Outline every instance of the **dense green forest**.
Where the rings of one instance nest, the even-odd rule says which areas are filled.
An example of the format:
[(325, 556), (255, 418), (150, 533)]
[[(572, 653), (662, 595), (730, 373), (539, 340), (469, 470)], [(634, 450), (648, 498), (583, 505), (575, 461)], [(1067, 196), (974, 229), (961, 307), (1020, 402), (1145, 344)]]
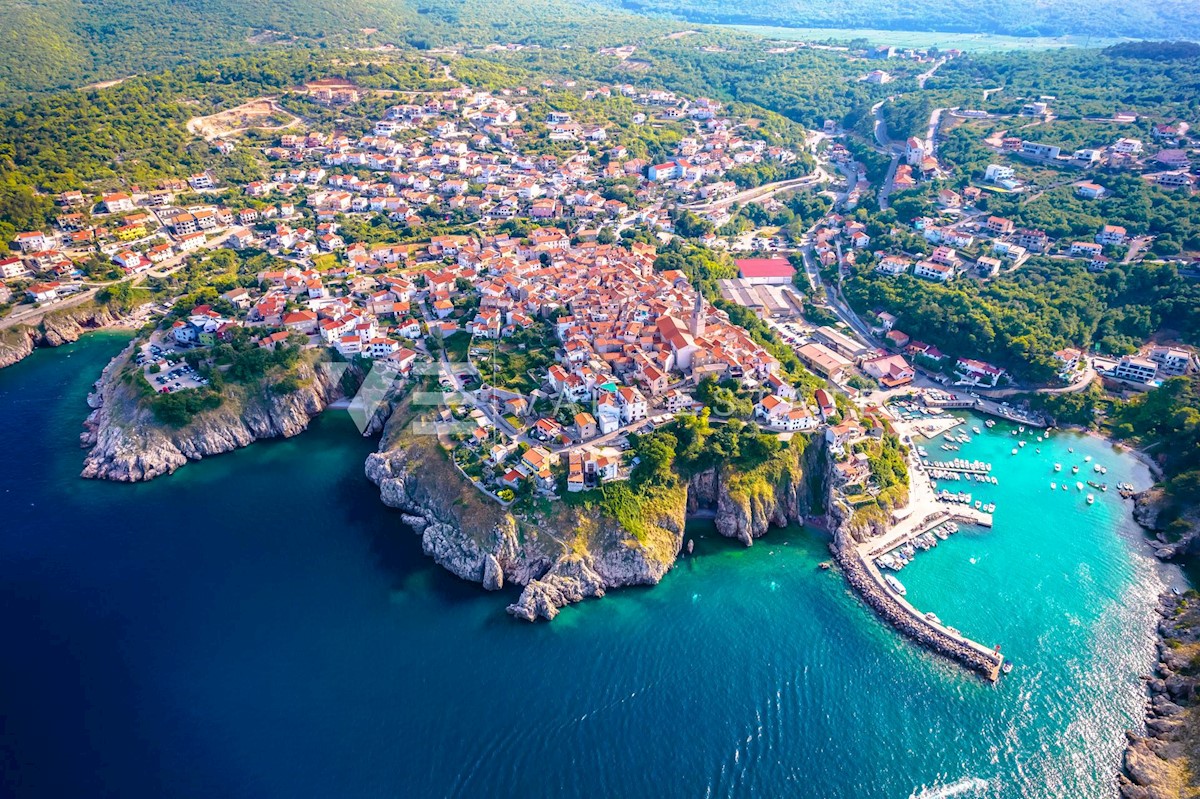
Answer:
[(464, 43), (482, 44), (493, 41), (554, 45), (581, 40), (600, 45), (609, 39), (629, 37), (631, 31), (658, 32), (655, 23), (591, 3), (560, 0), (330, 0), (203, 0), (153, 0), (35, 0), (28, 2), (6, 1), (0, 21), (0, 103), (24, 99), (31, 93), (78, 87), (97, 81), (117, 79), (207, 59), (292, 47), (317, 48), (406, 45), (420, 49)]
[(1080, 34), (1150, 38), (1171, 30), (1177, 35), (1200, 37), (1194, 4), (1188, 0), (1148, 0), (1132, 4), (1119, 0), (1056, 0), (1053, 4), (1036, 0), (1001, 0), (989, 4), (961, 0), (915, 0), (911, 2), (882, 4), (868, 0), (845, 0), (836, 4), (814, 0), (781, 0), (767, 4), (743, 0), (611, 0), (624, 8), (645, 13), (667, 14), (695, 22), (772, 25), (806, 27), (865, 28), (925, 31), (981, 32), (1025, 36)]
[(24, 93), (80, 86), (88, 82), (144, 74), (189, 61), (247, 52), (266, 43), (310, 42), (364, 43), (371, 40), (361, 29), (368, 27), (397, 31), (417, 17), (414, 10), (404, 4), (382, 0), (276, 0), (272, 2), (223, 0), (148, 2), (132, 0), (37, 0), (26, 3), (5, 2), (0, 24), (0, 99), (11, 99)]
[(911, 276), (886, 277), (864, 270), (846, 283), (845, 296), (861, 314), (885, 309), (899, 316), (898, 327), (914, 338), (932, 343), (950, 355), (979, 358), (1007, 368), (1018, 380), (1044, 384), (1059, 370), (1052, 353), (1067, 346), (1086, 346), (1114, 354), (1128, 353), (1157, 332), (1168, 329), (1186, 341), (1200, 342), (1200, 286), (1180, 276), (1174, 266), (1162, 264), (1116, 265), (1101, 273), (1090, 273), (1081, 261), (1033, 259), (1020, 270), (985, 283), (964, 280), (945, 286)]
[[(1191, 52), (1193, 45), (1182, 46), (1165, 42), (1150, 42), (1099, 49), (1059, 49), (1037, 53), (1023, 52), (999, 53), (949, 61), (926, 84), (930, 91), (960, 91), (972, 97), (970, 106), (996, 112), (1016, 112), (1030, 98), (1052, 96), (1051, 108), (1059, 117), (1111, 117), (1115, 111), (1132, 110), (1200, 122), (1200, 54)], [(984, 102), (979, 89), (1001, 87)], [(1166, 28), (1174, 34), (1178, 28)]]

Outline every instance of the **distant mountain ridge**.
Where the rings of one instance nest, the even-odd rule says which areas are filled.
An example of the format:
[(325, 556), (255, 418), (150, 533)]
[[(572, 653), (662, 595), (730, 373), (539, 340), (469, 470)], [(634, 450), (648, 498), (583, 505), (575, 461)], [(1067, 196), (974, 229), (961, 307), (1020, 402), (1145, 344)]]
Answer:
[(766, 3), (756, 0), (609, 0), (624, 9), (638, 13), (665, 14), (696, 23), (878, 29), (1001, 34), (1019, 36), (1057, 36), (1069, 34), (1153, 39), (1176, 38), (1200, 40), (1200, 20), (1194, 0), (979, 0), (772, 0)]

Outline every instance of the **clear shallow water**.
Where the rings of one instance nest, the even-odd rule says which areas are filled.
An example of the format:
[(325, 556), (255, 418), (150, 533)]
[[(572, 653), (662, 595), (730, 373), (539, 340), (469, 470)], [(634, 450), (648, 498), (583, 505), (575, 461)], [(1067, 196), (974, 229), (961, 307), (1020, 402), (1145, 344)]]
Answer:
[[(848, 594), (839, 576), (815, 568), (828, 556), (820, 533), (782, 530), (748, 550), (710, 536), (656, 588), (625, 590), (565, 611), (553, 625), (517, 624), (502, 612), (515, 591), (496, 596), (456, 580), (431, 563), (362, 475), (362, 460), (372, 447), (343, 415), (329, 415), (300, 437), (189, 465), (174, 476), (137, 487), (80, 481), (77, 438), (87, 387), (122, 340), (103, 334), (0, 371), (0, 423), (7, 454), (0, 462), (0, 620), (8, 645), (0, 656), (0, 787), (11, 796), (230, 797), (745, 796), (906, 797), (918, 786), (969, 775), (989, 780), (988, 797), (1110, 796), (1124, 727), (1135, 724), (1142, 702), (1137, 675), (1150, 664), (1152, 604), (1165, 573), (1149, 560), (1113, 492), (1088, 509), (1076, 495), (1050, 497), (1048, 468), (1018, 478), (1013, 466), (1034, 466), (1032, 451), (1012, 459), (1007, 432), (963, 447), (963, 455), (996, 460), (997, 527), (990, 532), (961, 533), (902, 572), (912, 601), (980, 640), (1000, 642), (1019, 667), (998, 686), (990, 686), (896, 637)], [(1132, 461), (1118, 461), (1103, 442), (1073, 437), (1075, 449), (1103, 454), (1109, 483), (1145, 479)]]

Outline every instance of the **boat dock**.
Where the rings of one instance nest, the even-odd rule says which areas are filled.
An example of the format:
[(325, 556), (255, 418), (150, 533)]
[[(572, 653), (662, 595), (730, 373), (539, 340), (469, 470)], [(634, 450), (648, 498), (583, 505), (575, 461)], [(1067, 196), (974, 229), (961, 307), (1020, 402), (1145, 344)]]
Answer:
[(886, 533), (859, 546), (860, 553), (864, 558), (871, 559), (911, 541), (947, 521), (952, 521), (992, 528), (992, 514), (963, 505), (957, 505), (952, 508), (944, 508), (929, 514), (916, 523), (901, 522)]
[(991, 469), (991, 464), (980, 461), (967, 462), (960, 459), (949, 461), (939, 461), (923, 460), (923, 464), (926, 468), (948, 472), (976, 475), (990, 475)]
[(902, 420), (914, 436), (918, 435), (927, 439), (932, 439), (957, 427), (966, 423), (965, 419), (949, 415), (940, 416), (908, 418)]

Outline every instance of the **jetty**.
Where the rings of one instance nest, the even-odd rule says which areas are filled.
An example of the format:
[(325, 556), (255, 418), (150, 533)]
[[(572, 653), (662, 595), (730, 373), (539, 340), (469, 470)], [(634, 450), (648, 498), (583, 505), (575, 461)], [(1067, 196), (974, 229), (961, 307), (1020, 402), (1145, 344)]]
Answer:
[(898, 521), (887, 533), (857, 545), (845, 544), (834, 548), (836, 560), (852, 585), (881, 618), (922, 646), (955, 661), (993, 681), (998, 680), (1004, 660), (998, 648), (990, 648), (963, 635), (931, 615), (924, 613), (894, 591), (874, 562), (875, 558), (905, 544), (948, 521), (954, 521), (988, 527), (992, 527), (992, 514), (965, 505), (949, 508), (936, 502), (931, 510), (928, 498), (919, 503), (931, 512), (910, 515)]
[[(841, 539), (834, 547), (835, 559), (852, 586), (882, 619), (919, 644), (962, 665), (992, 681), (998, 680), (1004, 663), (999, 647), (991, 648), (970, 639), (945, 624), (932, 614), (927, 615), (898, 594), (887, 582), (875, 563), (875, 558), (907, 543), (949, 521), (991, 528), (993, 521), (992, 514), (965, 504), (941, 502), (927, 473), (923, 469), (910, 468), (910, 493), (908, 506), (894, 511), (888, 532), (861, 543)], [(915, 457), (910, 454), (910, 466), (916, 467)]]
[(847, 580), (869, 606), (884, 620), (900, 632), (931, 651), (950, 659), (994, 682), (999, 678), (1005, 660), (998, 648), (991, 649), (966, 637), (923, 613), (889, 587), (878, 569), (870, 559), (863, 558), (859, 548), (852, 545), (835, 546), (835, 557)]

